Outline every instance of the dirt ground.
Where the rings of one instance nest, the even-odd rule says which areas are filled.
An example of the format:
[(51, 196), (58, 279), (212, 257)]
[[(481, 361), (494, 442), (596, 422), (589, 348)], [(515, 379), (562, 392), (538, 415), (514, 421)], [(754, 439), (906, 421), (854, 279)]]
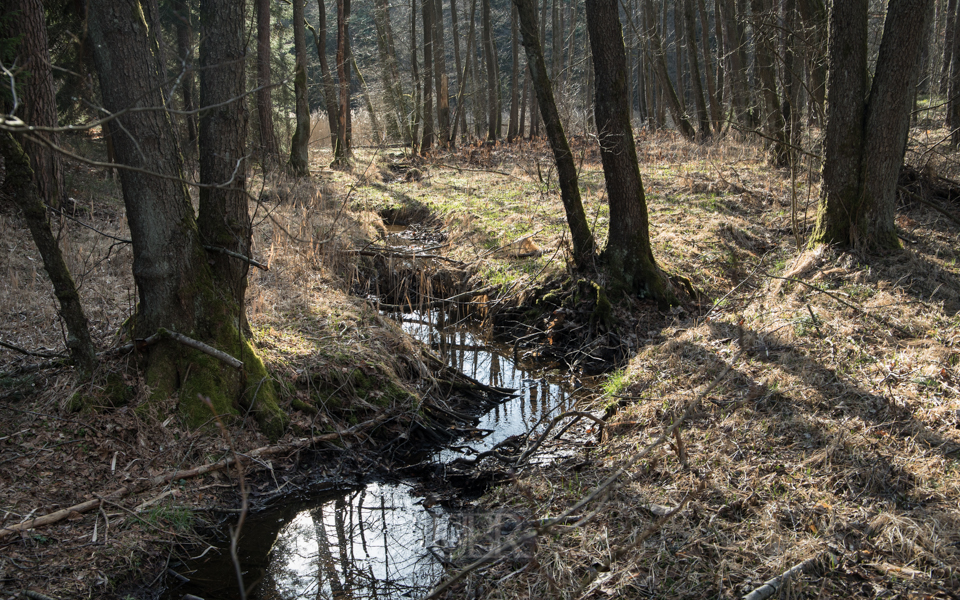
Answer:
[[(267, 503), (324, 475), (305, 439), (333, 434), (318, 450), (355, 466), (373, 460), (378, 428), (356, 430), (365, 423), (410, 414), (423, 393), (416, 383), (430, 372), (422, 352), (365, 299), (374, 294), (413, 304), (465, 293), (478, 320), (512, 314), (510, 336), (529, 336), (520, 351), (567, 357), (584, 375), (589, 363), (577, 359), (607, 348), (617, 363), (592, 409), (606, 418), (601, 443), (553, 464), (517, 467), (509, 482), (489, 490), (477, 506), (510, 509), (530, 522), (564, 513), (620, 468), (627, 470), (600, 500), (577, 509), (570, 519), (464, 577), (448, 598), (740, 597), (797, 565), (803, 565), (777, 593), (784, 597), (960, 598), (960, 278), (957, 222), (922, 203), (906, 202), (897, 214), (904, 252), (885, 258), (802, 246), (815, 212), (817, 181), (808, 164), (793, 174), (769, 169), (757, 148), (728, 140), (696, 147), (665, 133), (638, 139), (655, 255), (667, 271), (687, 277), (702, 296), (666, 313), (643, 301), (618, 302), (613, 326), (589, 322), (590, 303), (563, 303), (571, 290), (561, 205), (544, 144), (469, 147), (422, 161), (384, 152), (360, 158), (352, 174), (319, 170), (309, 185), (267, 177), (254, 191), (255, 254), (270, 270), (251, 273), (248, 310), (254, 342), (282, 386), (293, 424), (274, 445), (248, 419), (236, 418), (192, 432), (180, 424), (174, 398), (160, 411), (137, 410), (146, 394), (132, 357), (110, 355), (92, 381), (78, 382), (70, 369), (52, 364), (64, 347), (52, 292), (23, 224), (4, 202), (0, 217), (6, 252), (0, 255), (0, 340), (34, 354), (0, 348), (0, 528), (105, 497), (93, 511), (72, 513), (57, 523), (0, 538), (0, 598), (15, 598), (27, 590), (58, 598), (153, 598), (171, 557), (207, 547), (202, 534), (239, 506), (236, 469), (148, 484), (153, 480), (277, 445), (243, 471), (254, 502)], [(100, 350), (124, 344), (123, 325), (136, 306), (128, 244), (118, 187), (109, 174), (76, 164), (68, 169), (69, 204), (57, 225)], [(577, 147), (587, 216), (602, 243), (608, 220), (598, 155), (586, 140)], [(435, 258), (377, 254), (391, 221), (418, 224)], [(484, 532), (467, 533), (462, 556), (491, 545)], [(686, 410), (680, 433), (644, 451)], [(533, 311), (558, 281), (557, 302)], [(123, 497), (104, 496), (125, 486), (136, 489)], [(94, 407), (74, 412), (78, 396)], [(960, 216), (960, 205), (941, 205)]]

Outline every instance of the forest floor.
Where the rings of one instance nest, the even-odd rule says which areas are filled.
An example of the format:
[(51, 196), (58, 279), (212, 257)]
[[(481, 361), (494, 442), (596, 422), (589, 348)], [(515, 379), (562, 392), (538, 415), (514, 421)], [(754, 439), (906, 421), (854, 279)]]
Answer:
[[(248, 467), (244, 478), (257, 505), (394, 460), (380, 452), (400, 432), (411, 430), (424, 391), (417, 382), (436, 372), (421, 348), (379, 313), (374, 297), (415, 307), (456, 295), (499, 336), (525, 339), (518, 350), (572, 365), (571, 376), (609, 370), (592, 409), (605, 416), (602, 443), (554, 463), (525, 465), (477, 501), (480, 508), (508, 508), (528, 522), (563, 514), (619, 469), (627, 469), (597, 502), (575, 509), (569, 519), (460, 580), (450, 598), (741, 597), (796, 565), (804, 565), (778, 593), (799, 597), (960, 597), (960, 277), (957, 222), (921, 203), (904, 203), (896, 217), (905, 250), (887, 258), (803, 247), (817, 204), (816, 174), (771, 169), (754, 146), (728, 141), (693, 146), (666, 133), (637, 139), (655, 256), (666, 271), (688, 277), (699, 296), (668, 312), (643, 299), (616, 302), (607, 321), (568, 265), (565, 223), (548, 150), (542, 143), (468, 147), (420, 161), (392, 151), (359, 153), (351, 174), (320, 168), (329, 157), (318, 151), (314, 178), (296, 183), (277, 177), (254, 180), (254, 256), (270, 269), (251, 271), (247, 310), (255, 344), (277, 380), (292, 419), (288, 434), (275, 442), (263, 437), (249, 419), (226, 419), (226, 429), (186, 430), (178, 421), (175, 398), (160, 413), (138, 409), (146, 393), (131, 357), (110, 356), (92, 382), (78, 382), (70, 370), (49, 363), (64, 347), (51, 288), (20, 218), (3, 203), (0, 220), (7, 252), (0, 256), (0, 340), (36, 354), (0, 351), (0, 528), (58, 511), (135, 483), (142, 488), (51, 525), (0, 538), (0, 598), (13, 598), (25, 590), (63, 598), (151, 598), (172, 555), (206, 549), (201, 532), (223, 521), (239, 505), (235, 469), (175, 479), (148, 488), (142, 483), (261, 448), (282, 448)], [(118, 188), (111, 175), (84, 165), (68, 167), (69, 202), (59, 223), (65, 255), (78, 283), (98, 348), (118, 347), (135, 302), (130, 246), (101, 234), (128, 237)], [(598, 152), (587, 140), (575, 140), (587, 217), (601, 244), (609, 222)], [(417, 231), (417, 255), (384, 248), (396, 224)], [(478, 531), (460, 545), (464, 559), (491, 541)], [(686, 412), (679, 434), (657, 444), (662, 432)], [(77, 139), (78, 151), (100, 152), (95, 140)], [(333, 434), (313, 450), (303, 440)]]

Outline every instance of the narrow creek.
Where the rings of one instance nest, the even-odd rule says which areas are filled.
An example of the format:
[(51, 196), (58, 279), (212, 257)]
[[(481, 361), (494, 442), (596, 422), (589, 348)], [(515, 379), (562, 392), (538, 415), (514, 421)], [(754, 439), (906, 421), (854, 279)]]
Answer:
[[(262, 600), (312, 598), (415, 598), (424, 596), (442, 577), (444, 563), (459, 541), (462, 518), (433, 500), (415, 494), (416, 480), (373, 480), (349, 483), (329, 482), (331, 490), (247, 516), (237, 550), (248, 598)], [(553, 366), (537, 365), (533, 359), (515, 356), (513, 348), (490, 341), (488, 336), (471, 326), (437, 325), (444, 317), (416, 312), (389, 315), (401, 323), (404, 330), (431, 348), (446, 364), (487, 385), (515, 389), (517, 393), (481, 416), (473, 434), (436, 449), (424, 460), (440, 469), (459, 458), (470, 458), (492, 448), (509, 437), (527, 433), (573, 405), (586, 389)], [(169, 577), (165, 600), (181, 600), (187, 593), (206, 600), (241, 598), (227, 541), (222, 548), (211, 549), (202, 557), (174, 567), (184, 579)], [(230, 539), (227, 528), (219, 538)]]

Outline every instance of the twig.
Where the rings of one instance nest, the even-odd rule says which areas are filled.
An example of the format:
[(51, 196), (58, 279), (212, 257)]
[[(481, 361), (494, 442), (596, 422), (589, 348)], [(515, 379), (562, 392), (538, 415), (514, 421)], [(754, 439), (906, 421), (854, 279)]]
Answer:
[(755, 589), (745, 596), (742, 600), (765, 600), (778, 592), (783, 583), (799, 573), (807, 571), (816, 565), (822, 556), (827, 553), (823, 553), (796, 565), (787, 571), (767, 581), (759, 587)]
[(879, 316), (870, 313), (862, 308), (844, 300), (837, 295), (831, 292), (801, 280), (793, 278), (777, 276), (767, 273), (763, 273), (762, 275), (769, 278), (787, 281), (800, 284), (810, 289), (828, 296), (863, 315), (871, 318), (883, 325), (891, 328), (897, 331), (906, 337), (911, 337), (911, 333)]
[[(663, 432), (661, 436), (625, 462), (623, 466), (596, 487), (587, 495), (556, 517), (542, 521), (540, 525), (530, 532), (511, 540), (489, 551), (484, 555), (435, 587), (423, 600), (433, 600), (438, 598), (454, 584), (493, 559), (500, 557), (506, 551), (523, 545), (550, 531), (554, 527), (598, 498), (606, 494), (615, 483), (641, 460), (672, 436), (674, 431), (696, 410), (703, 398), (719, 385), (722, 380), (729, 374), (740, 354), (738, 354), (713, 381), (690, 402), (678, 420)], [(578, 520), (575, 526), (582, 524), (592, 517), (593, 512)]]
[(606, 423), (604, 420), (588, 412), (582, 411), (567, 411), (553, 418), (544, 432), (538, 439), (533, 446), (526, 451), (518, 458), (516, 463), (518, 466), (523, 464), (526, 459), (534, 454), (549, 434), (554, 426), (560, 421), (565, 418), (573, 416), (580, 418), (588, 418), (599, 424), (601, 436)]
[(66, 355), (46, 353), (27, 350), (18, 346), (1, 341), (0, 342), (0, 346), (29, 356), (44, 358), (49, 358), (64, 359), (68, 358)]
[[(464, 298), (481, 295), (497, 290), (499, 286), (491, 285), (480, 289), (467, 291), (450, 297), (445, 299), (434, 300), (425, 304), (418, 305), (418, 308), (424, 309), (427, 308), (436, 308), (441, 307), (449, 303), (456, 302)], [(380, 303), (379, 306), (381, 309), (394, 310), (398, 310), (402, 311), (411, 305), (399, 305)]]
[[(180, 479), (189, 479), (232, 466), (236, 459), (231, 457), (195, 468), (177, 471), (164, 475), (160, 475), (139, 483), (133, 483), (104, 494), (99, 494), (99, 498), (85, 502), (27, 521), (0, 529), (0, 540), (19, 532), (37, 528), (61, 521), (73, 513), (84, 513), (100, 506), (102, 500), (122, 498), (132, 493), (144, 491)], [(246, 454), (247, 457), (261, 457), (296, 451), (319, 443), (336, 441), (345, 435), (358, 435), (367, 429), (377, 424), (377, 420), (370, 420), (355, 426), (343, 432), (323, 434), (297, 442), (275, 446), (267, 446), (256, 449)]]
[(945, 216), (956, 224), (960, 225), (960, 219), (941, 207), (902, 186), (898, 186), (899, 191), (900, 191), (908, 196), (912, 199), (925, 205), (935, 210)]
[(184, 345), (203, 352), (220, 360), (234, 368), (239, 369), (243, 367), (243, 362), (233, 357), (226, 353), (204, 343), (193, 339), (173, 331), (161, 329), (157, 333), (162, 337), (166, 336)]
[(207, 245), (203, 246), (207, 251), (216, 252), (241, 260), (262, 270), (269, 271), (269, 267), (255, 260), (238, 253), (219, 247)]

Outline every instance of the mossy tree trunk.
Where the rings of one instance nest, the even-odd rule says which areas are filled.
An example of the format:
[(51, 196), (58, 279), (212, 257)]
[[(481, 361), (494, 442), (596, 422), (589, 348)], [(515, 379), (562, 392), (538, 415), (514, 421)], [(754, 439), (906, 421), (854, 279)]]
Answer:
[(662, 306), (675, 305), (678, 300), (669, 280), (659, 269), (654, 259), (649, 238), (647, 211), (635, 144), (630, 124), (626, 88), (626, 58), (618, 9), (617, 0), (587, 0), (585, 4), (596, 81), (595, 116), (610, 211), (608, 244), (602, 255), (603, 263), (615, 290), (652, 297)]
[[(249, 406), (264, 430), (274, 438), (281, 433), (285, 416), (276, 405), (275, 395), (263, 365), (242, 334), (240, 315), (244, 307), (235, 300), (236, 290), (224, 285), (221, 274), (240, 267), (233, 265), (211, 268), (183, 177), (182, 161), (169, 114), (161, 109), (127, 113), (116, 119), (124, 134), (114, 138), (120, 165), (120, 178), (133, 246), (133, 270), (140, 300), (133, 333), (140, 338), (168, 329), (204, 342), (243, 361), (243, 368), (236, 370), (221, 361), (167, 339), (147, 349), (145, 358), (145, 380), (155, 401), (179, 391), (180, 411), (192, 427), (209, 421), (212, 415), (200, 397), (208, 397), (219, 414), (236, 413), (239, 406)], [(130, 108), (164, 106), (160, 78), (147, 27), (136, 0), (99, 0), (89, 6), (88, 24), (105, 109), (113, 113)], [(238, 103), (230, 103), (226, 111), (239, 111)]]
[(916, 86), (921, 49), (917, 43), (930, 17), (932, 0), (892, 0), (889, 5), (870, 94), (866, 96), (867, 80), (868, 0), (835, 2), (831, 8), (828, 46), (827, 113), (821, 193), (811, 244), (826, 243), (883, 253), (900, 248), (895, 226), (897, 180), (905, 153), (912, 98), (910, 91)]
[(95, 349), (89, 333), (88, 323), (82, 308), (76, 287), (49, 223), (47, 210), (36, 186), (29, 158), (14, 137), (9, 132), (0, 132), (0, 155), (3, 159), (6, 173), (3, 182), (3, 191), (14, 200), (23, 214), (35, 244), (40, 252), (46, 270), (51, 280), (68, 333), (67, 345), (74, 364), (83, 376), (90, 375), (97, 365)]
[(295, 55), (294, 84), (296, 125), (291, 143), (291, 151), (289, 165), (292, 172), (297, 176), (305, 176), (309, 174), (309, 155), (310, 117), (307, 94), (306, 51), (304, 9), (304, 0), (292, 0), (293, 6), (293, 22)]
[(574, 262), (581, 270), (591, 266), (596, 253), (596, 245), (585, 216), (579, 189), (576, 165), (563, 129), (553, 93), (553, 88), (547, 74), (546, 65), (538, 32), (535, 0), (514, 0), (517, 11), (522, 41), (526, 54), (532, 82), (540, 111), (557, 166), (561, 196), (572, 238)]

